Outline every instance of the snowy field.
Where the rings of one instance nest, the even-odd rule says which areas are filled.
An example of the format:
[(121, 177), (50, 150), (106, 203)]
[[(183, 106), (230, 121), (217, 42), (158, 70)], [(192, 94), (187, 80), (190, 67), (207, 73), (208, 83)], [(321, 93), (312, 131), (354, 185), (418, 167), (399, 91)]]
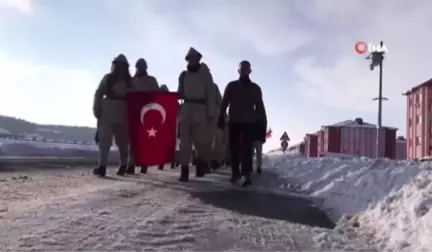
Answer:
[(270, 186), (289, 191), (295, 190), (315, 197), (315, 203), (327, 211), (332, 219), (338, 223), (338, 228), (344, 232), (353, 233), (367, 237), (369, 241), (373, 241), (381, 250), (394, 251), (432, 251), (432, 213), (430, 209), (432, 205), (432, 166), (430, 162), (398, 161), (383, 159), (376, 160), (367, 158), (337, 157), (328, 157), (308, 159), (291, 154), (287, 155), (273, 153), (268, 160), (274, 168), (272, 170), (278, 174)]

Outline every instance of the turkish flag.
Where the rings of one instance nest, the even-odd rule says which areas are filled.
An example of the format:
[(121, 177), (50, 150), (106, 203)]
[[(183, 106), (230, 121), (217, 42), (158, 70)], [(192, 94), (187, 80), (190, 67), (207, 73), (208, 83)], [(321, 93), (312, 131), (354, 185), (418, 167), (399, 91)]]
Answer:
[(173, 162), (175, 161), (176, 137), (176, 132), (178, 109), (178, 94), (170, 92), (156, 92), (134, 91), (127, 92), (127, 103), (130, 143), (132, 152), (134, 154), (136, 165), (158, 165)]

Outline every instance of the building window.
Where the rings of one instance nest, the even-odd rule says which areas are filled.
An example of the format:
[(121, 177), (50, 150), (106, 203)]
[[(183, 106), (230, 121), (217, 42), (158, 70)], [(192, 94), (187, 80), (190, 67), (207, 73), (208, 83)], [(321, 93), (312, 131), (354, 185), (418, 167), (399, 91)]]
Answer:
[(422, 120), (422, 116), (420, 115), (416, 115), (416, 124), (421, 124)]
[(408, 146), (411, 147), (412, 145), (412, 139), (409, 138), (408, 141)]
[(410, 117), (408, 120), (408, 127), (411, 127), (412, 125), (412, 120)]
[(410, 96), (408, 103), (409, 106), (412, 106), (412, 98)]
[(422, 138), (420, 137), (416, 137), (416, 144), (417, 146), (421, 145), (422, 142)]

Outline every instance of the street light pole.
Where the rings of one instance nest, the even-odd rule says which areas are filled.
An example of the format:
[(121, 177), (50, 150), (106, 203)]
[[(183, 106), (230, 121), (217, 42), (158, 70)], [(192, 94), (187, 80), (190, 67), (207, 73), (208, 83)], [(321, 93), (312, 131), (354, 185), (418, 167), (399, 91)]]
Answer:
[[(376, 157), (377, 159), (380, 155), (380, 138), (382, 126), (382, 101), (384, 100), (388, 100), (387, 98), (383, 97), (383, 69), (384, 51), (380, 50), (381, 51), (376, 51), (371, 53), (366, 59), (371, 59), (370, 69), (372, 72), (377, 65), (379, 68), (379, 84), (378, 97), (373, 100), (378, 100), (378, 115), (376, 147)], [(380, 43), (381, 48), (382, 48), (384, 44), (382, 40)]]

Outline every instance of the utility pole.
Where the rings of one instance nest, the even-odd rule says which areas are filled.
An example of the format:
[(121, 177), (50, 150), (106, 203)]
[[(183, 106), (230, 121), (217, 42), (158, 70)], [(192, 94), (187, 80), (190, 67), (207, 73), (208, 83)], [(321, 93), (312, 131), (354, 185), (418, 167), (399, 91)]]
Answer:
[[(366, 59), (371, 60), (370, 69), (372, 72), (377, 65), (379, 68), (379, 82), (378, 97), (373, 99), (374, 100), (378, 100), (378, 118), (376, 146), (376, 157), (377, 159), (380, 155), (380, 138), (382, 126), (382, 101), (384, 100), (388, 100), (387, 98), (383, 97), (383, 64), (384, 56), (385, 52), (381, 50), (380, 51), (376, 51), (371, 53)], [(382, 48), (384, 44), (382, 40), (380, 43), (381, 48)]]

